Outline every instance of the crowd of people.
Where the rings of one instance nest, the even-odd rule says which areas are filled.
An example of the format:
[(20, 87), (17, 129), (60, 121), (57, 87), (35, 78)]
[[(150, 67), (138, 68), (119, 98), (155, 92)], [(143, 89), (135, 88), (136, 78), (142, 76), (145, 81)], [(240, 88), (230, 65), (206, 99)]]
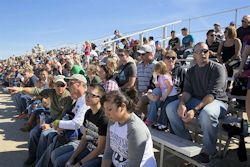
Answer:
[[(235, 25), (230, 24), (223, 33), (219, 23), (214, 23), (214, 28), (207, 31), (206, 36), (206, 41), (196, 43), (194, 38), (185, 27), (181, 29), (183, 37), (181, 42), (175, 31), (171, 31), (171, 37), (166, 48), (162, 46), (160, 41), (154, 41), (154, 37), (144, 38), (141, 46), (139, 40), (125, 38), (117, 42), (116, 48), (106, 47), (102, 52), (98, 51), (95, 44), (85, 40), (81, 54), (71, 48), (63, 48), (56, 50), (45, 51), (40, 44), (33, 50), (32, 54), (21, 57), (12, 57), (0, 62), (0, 80), (12, 95), (13, 100), (19, 114), (16, 118), (29, 118), (21, 130), (30, 133), (28, 142), (29, 156), (24, 163), (25, 166), (34, 166), (38, 167), (53, 166), (82, 167), (139, 166), (152, 167), (156, 166), (151, 135), (148, 129), (148, 125), (160, 131), (167, 131), (188, 140), (192, 140), (190, 133), (183, 123), (188, 123), (196, 117), (203, 132), (203, 148), (201, 154), (195, 157), (198, 162), (207, 163), (215, 156), (219, 119), (226, 115), (228, 110), (228, 95), (234, 83), (226, 81), (228, 77), (248, 77), (246, 101), (246, 112), (250, 121), (250, 84), (249, 73), (245, 67), (250, 50), (250, 14), (242, 17), (242, 24), (237, 30)], [(189, 54), (193, 55), (194, 62), (187, 69), (183, 67), (184, 60)], [(239, 62), (239, 69), (236, 73), (233, 61)], [(123, 38), (116, 29), (114, 39)], [(178, 62), (181, 57), (182, 61)]]

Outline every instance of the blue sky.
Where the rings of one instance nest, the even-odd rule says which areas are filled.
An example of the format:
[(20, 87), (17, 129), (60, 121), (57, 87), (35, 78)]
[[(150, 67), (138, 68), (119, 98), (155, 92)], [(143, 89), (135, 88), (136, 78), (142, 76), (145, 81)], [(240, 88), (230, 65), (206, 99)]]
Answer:
[[(85, 40), (90, 40), (105, 36), (112, 35), (114, 29), (119, 29), (122, 33), (133, 32), (161, 25), (172, 21), (194, 17), (231, 9), (250, 5), (250, 0), (66, 0), (39, 0), (2, 0), (0, 3), (0, 59), (4, 59), (14, 54), (19, 55), (31, 50), (31, 48), (38, 43), (42, 44), (47, 48), (68, 44), (79, 43)], [(220, 22), (222, 26), (226, 26), (230, 21), (234, 20), (234, 12), (230, 12), (225, 14), (194, 20), (191, 23), (191, 31), (211, 29), (214, 22)], [(241, 18), (244, 14), (250, 14), (250, 8), (246, 8), (238, 12), (238, 25)], [(205, 32), (193, 33), (196, 42), (204, 39)], [(145, 34), (148, 35), (153, 35), (157, 38), (161, 36), (161, 30)], [(188, 27), (188, 22), (184, 22), (175, 27), (177, 31), (184, 26)], [(136, 35), (134, 38), (138, 38)]]

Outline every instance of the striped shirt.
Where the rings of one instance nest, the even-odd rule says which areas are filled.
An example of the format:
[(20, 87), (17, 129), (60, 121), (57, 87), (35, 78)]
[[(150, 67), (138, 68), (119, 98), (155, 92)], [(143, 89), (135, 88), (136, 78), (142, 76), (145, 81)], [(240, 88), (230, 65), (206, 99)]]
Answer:
[(149, 85), (150, 85), (150, 81), (152, 78), (152, 76), (155, 64), (158, 62), (154, 60), (150, 63), (145, 65), (143, 62), (139, 63), (137, 67), (137, 85), (139, 92), (143, 92), (147, 90)]

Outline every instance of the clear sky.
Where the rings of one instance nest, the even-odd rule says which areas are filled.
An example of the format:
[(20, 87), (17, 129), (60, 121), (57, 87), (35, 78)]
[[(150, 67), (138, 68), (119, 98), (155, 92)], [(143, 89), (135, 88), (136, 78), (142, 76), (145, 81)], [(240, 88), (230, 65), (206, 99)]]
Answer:
[[(0, 3), (0, 59), (4, 59), (14, 54), (19, 55), (31, 50), (32, 47), (39, 43), (45, 46), (45, 48), (49, 48), (66, 44), (79, 43), (85, 40), (89, 40), (113, 34), (114, 29), (119, 29), (122, 33), (133, 32), (161, 25), (176, 20), (190, 18), (231, 9), (250, 5), (250, 0), (39, 0), (1, 0)], [(202, 30), (206, 30), (213, 27), (213, 22), (220, 22), (222, 26), (227, 26), (230, 21), (234, 20), (234, 12), (230, 12), (225, 14), (194, 20), (191, 23), (191, 31)], [(250, 14), (250, 8), (238, 11), (238, 25), (241, 18), (244, 14)], [(205, 31), (198, 33), (194, 33), (195, 41), (203, 39)], [(174, 28), (178, 30), (184, 26), (188, 27), (188, 22), (184, 22)], [(161, 35), (160, 31), (146, 34), (147, 35), (155, 35), (157, 39)]]

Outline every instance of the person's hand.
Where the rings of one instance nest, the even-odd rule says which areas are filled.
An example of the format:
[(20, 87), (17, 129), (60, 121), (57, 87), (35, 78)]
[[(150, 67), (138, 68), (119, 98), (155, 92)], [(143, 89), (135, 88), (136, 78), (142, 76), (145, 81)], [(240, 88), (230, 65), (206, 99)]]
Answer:
[(42, 124), (41, 126), (42, 130), (46, 130), (51, 128), (50, 125), (51, 124)]
[(60, 120), (55, 120), (55, 122), (54, 120), (52, 124), (54, 129), (56, 129), (60, 126), (59, 125)]
[(195, 111), (194, 110), (191, 110), (187, 111), (187, 112), (184, 117), (184, 118), (181, 119), (186, 123), (190, 122), (194, 117), (195, 113)]
[(183, 119), (185, 116), (187, 109), (185, 105), (184, 104), (180, 104), (177, 110), (179, 116)]
[(161, 101), (163, 101), (164, 102), (166, 98), (165, 97), (161, 97), (160, 100)]
[(8, 91), (12, 94), (13, 94), (17, 93), (22, 92), (22, 88), (20, 87), (7, 87)]
[(234, 77), (237, 78), (241, 76), (242, 72), (242, 70), (240, 70), (234, 74)]
[(61, 134), (62, 133), (64, 129), (60, 128), (58, 128), (56, 129), (58, 134)]

